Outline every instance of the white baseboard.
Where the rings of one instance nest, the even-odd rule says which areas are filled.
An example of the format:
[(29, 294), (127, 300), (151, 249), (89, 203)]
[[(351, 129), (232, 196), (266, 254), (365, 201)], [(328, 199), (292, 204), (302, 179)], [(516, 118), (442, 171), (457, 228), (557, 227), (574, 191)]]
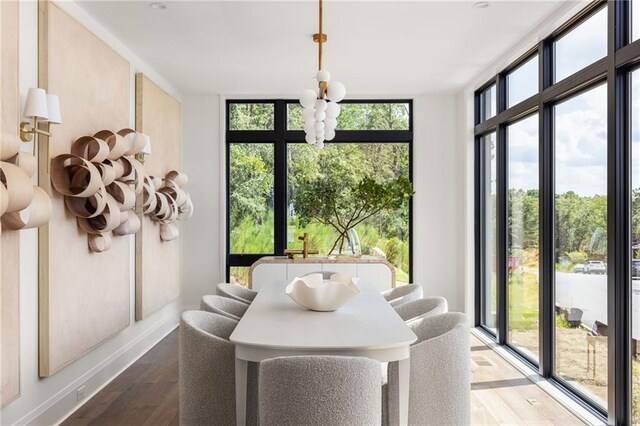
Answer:
[[(21, 418), (17, 423), (21, 425), (56, 425), (60, 423), (76, 411), (109, 383), (171, 332), (178, 326), (178, 322), (173, 315), (167, 315), (155, 325), (125, 345), (74, 381), (63, 388), (57, 393)], [(76, 389), (83, 385), (85, 386), (85, 398), (81, 401), (77, 402)]]
[(182, 305), (182, 312), (189, 310), (200, 310), (200, 305), (196, 305), (198, 304), (194, 305)]

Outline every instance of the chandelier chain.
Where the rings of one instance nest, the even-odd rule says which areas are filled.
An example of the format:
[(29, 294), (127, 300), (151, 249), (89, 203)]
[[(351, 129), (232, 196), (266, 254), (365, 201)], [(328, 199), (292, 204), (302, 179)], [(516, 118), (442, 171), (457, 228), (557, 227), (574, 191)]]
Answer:
[(319, 0), (319, 42), (318, 65), (318, 70), (322, 70), (323, 60), (323, 0)]

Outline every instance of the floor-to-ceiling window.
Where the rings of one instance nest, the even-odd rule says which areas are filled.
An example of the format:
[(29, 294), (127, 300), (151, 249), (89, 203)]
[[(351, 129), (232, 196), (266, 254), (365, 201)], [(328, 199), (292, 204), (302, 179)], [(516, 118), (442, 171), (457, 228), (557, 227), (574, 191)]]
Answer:
[(638, 362), (640, 295), (640, 181), (640, 78), (637, 69), (640, 59), (640, 6), (628, 1), (595, 1), (476, 91), (475, 137), (476, 153), (476, 323), (500, 344), (508, 346), (553, 383), (612, 424), (640, 424), (640, 369)]
[(538, 115), (535, 113), (506, 126), (507, 164), (507, 224), (508, 288), (507, 292), (508, 308), (508, 332), (507, 341), (527, 356), (537, 361), (539, 345), (539, 233), (539, 195), (538, 126)]
[[(298, 237), (304, 233), (309, 233), (310, 248), (318, 250), (320, 255), (352, 255), (369, 254), (382, 255), (395, 266), (397, 284), (408, 283), (411, 279), (411, 201), (368, 215), (367, 205), (361, 205), (363, 198), (355, 199), (358, 187), (367, 178), (385, 186), (411, 180), (412, 104), (411, 100), (391, 101), (342, 101), (335, 140), (325, 143), (324, 149), (320, 150), (304, 142), (302, 110), (297, 101), (277, 100), (233, 100), (227, 102), (227, 276), (230, 281), (247, 285), (249, 266), (262, 256), (282, 255), (285, 249), (302, 247)], [(337, 218), (319, 216), (305, 207), (307, 202), (318, 198), (317, 194), (329, 192), (338, 205), (333, 210)], [(336, 225), (351, 224), (348, 238), (340, 240)]]
[(556, 373), (569, 383), (601, 406), (606, 407), (607, 393), (607, 212), (607, 110), (606, 85), (601, 85), (578, 94), (555, 105), (553, 113), (555, 146), (554, 155), (555, 181), (554, 238), (555, 304), (557, 311), (555, 326), (555, 359)]
[(482, 266), (483, 282), (486, 283), (480, 296), (481, 300), (481, 315), (483, 324), (492, 332), (496, 334), (497, 280), (496, 259), (497, 261), (496, 208), (497, 197), (496, 188), (497, 179), (496, 136), (494, 132), (480, 138), (481, 161), (482, 173), (481, 178), (483, 207), (482, 205), (483, 249)]

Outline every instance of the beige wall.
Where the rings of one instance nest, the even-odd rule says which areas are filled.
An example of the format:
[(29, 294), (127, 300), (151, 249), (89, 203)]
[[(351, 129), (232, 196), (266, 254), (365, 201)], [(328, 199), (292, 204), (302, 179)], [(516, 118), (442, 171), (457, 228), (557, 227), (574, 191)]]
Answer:
[[(136, 322), (134, 318), (134, 240), (130, 237), (131, 296), (129, 309), (131, 325), (90, 352), (52, 376), (45, 379), (38, 378), (38, 326), (37, 229), (20, 231), (21, 248), (20, 253), (20, 291), (20, 365), (21, 397), (0, 410), (0, 424), (55, 424), (79, 405), (76, 396), (76, 389), (84, 385), (85, 400), (105, 384), (115, 375), (176, 327), (181, 307), (179, 299), (154, 313), (144, 320)], [(106, 30), (98, 24), (73, 2), (58, 2), (59, 5), (117, 51), (131, 63), (130, 128), (135, 125), (135, 113), (134, 80), (136, 72), (143, 72), (173, 96), (180, 100), (182, 95)], [(28, 88), (37, 86), (37, 1), (21, 0), (20, 5), (20, 52), (19, 63), (20, 91), (23, 103)], [(31, 151), (31, 145), (25, 144), (23, 149)]]

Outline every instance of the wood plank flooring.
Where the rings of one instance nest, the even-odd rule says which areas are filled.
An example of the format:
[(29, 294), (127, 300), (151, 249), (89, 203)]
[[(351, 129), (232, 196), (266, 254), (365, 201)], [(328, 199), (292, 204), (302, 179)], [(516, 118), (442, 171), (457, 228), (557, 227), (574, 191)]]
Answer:
[(478, 425), (583, 425), (581, 421), (537, 386), (491, 349), (472, 335), (471, 340), (471, 414), (472, 424)]
[[(110, 425), (127, 426), (150, 425), (157, 426), (178, 425), (178, 330), (169, 335), (67, 419), (63, 424), (71, 426), (92, 425)], [(573, 425), (582, 424), (579, 420), (479, 340), (472, 336), (471, 340), (472, 402), (472, 425), (518, 424), (527, 425)]]

